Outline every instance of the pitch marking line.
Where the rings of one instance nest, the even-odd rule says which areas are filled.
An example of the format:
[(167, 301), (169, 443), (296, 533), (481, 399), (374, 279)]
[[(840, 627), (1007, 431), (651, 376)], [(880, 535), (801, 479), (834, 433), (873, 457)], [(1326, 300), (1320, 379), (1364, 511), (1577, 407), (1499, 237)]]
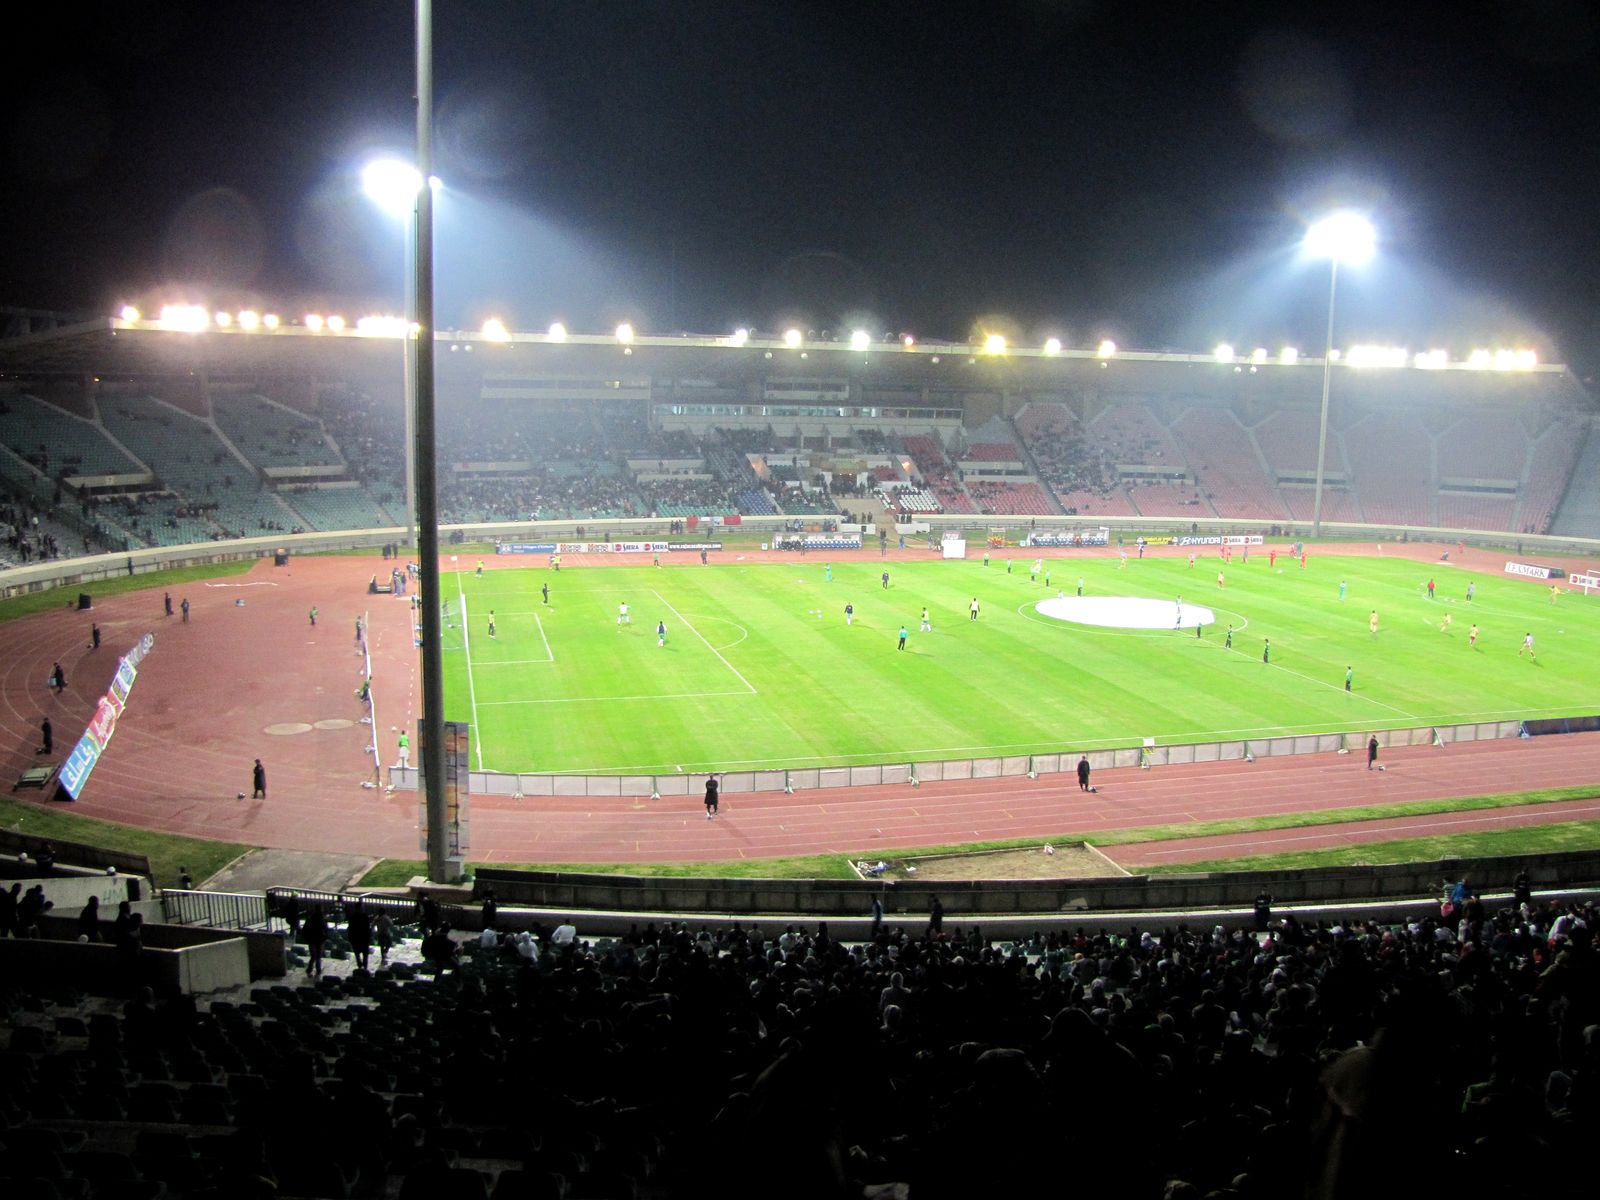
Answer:
[(470, 636), (467, 603), (459, 571), (456, 574), (461, 611), (461, 626), (463, 635), (464, 651), (469, 688), (469, 697), (472, 714), (472, 726), (477, 735), (472, 739), (477, 752), (478, 770), (483, 771), (482, 730), (479, 721), (472, 667), (472, 659), (470, 647)]
[(715, 647), (672, 605), (657, 591), (651, 589), (653, 595), (696, 637), (741, 681), (751, 694), (757, 694), (758, 690), (731, 664), (719, 650)]
[(742, 697), (755, 693), (751, 691), (733, 691), (586, 697), (523, 699), (483, 702), (482, 707), (545, 704), (598, 703), (637, 701), (664, 701), (720, 697)]

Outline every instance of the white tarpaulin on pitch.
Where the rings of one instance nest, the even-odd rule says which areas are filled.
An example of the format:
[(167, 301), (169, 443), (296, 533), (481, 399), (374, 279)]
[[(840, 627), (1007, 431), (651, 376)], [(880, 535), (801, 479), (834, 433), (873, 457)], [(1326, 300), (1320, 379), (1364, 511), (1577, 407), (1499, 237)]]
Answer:
[(1175, 600), (1159, 600), (1121, 596), (1071, 597), (1048, 598), (1036, 604), (1036, 610), (1044, 616), (1075, 623), (1102, 627), (1136, 629), (1171, 629), (1213, 624), (1216, 619), (1213, 610), (1200, 605), (1180, 604)]

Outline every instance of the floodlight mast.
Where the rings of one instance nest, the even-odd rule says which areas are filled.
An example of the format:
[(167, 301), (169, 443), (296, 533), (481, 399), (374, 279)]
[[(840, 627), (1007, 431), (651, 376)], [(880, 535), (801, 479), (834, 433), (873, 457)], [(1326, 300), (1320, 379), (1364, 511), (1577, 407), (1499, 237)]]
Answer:
[(1334, 321), (1338, 273), (1341, 260), (1357, 265), (1371, 257), (1375, 246), (1375, 230), (1365, 218), (1355, 213), (1342, 212), (1333, 214), (1312, 225), (1305, 234), (1304, 247), (1311, 255), (1330, 259), (1330, 283), (1324, 351), (1319, 436), (1316, 464), (1312, 536), (1320, 538), (1328, 420), (1330, 403)]
[[(435, 882), (457, 882), (462, 874), (461, 860), (450, 856), (448, 818), (446, 809), (442, 655), (442, 636), (435, 412), (435, 357), (432, 187), (423, 182), (416, 190), (414, 274), (415, 325), (408, 333), (414, 342), (412, 381), (416, 439), (410, 449), (415, 458), (421, 634), (422, 698), (421, 779), (426, 811), (428, 878)], [(415, 0), (417, 168), (420, 181), (429, 181), (432, 170), (432, 87), (431, 0)]]

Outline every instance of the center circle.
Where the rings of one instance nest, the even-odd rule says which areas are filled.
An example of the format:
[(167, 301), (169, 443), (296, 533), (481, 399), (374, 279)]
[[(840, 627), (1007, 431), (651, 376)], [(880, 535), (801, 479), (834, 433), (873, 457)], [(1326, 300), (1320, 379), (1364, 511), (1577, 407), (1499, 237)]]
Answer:
[(1036, 611), (1047, 617), (1068, 622), (1099, 627), (1131, 629), (1164, 629), (1191, 628), (1215, 623), (1215, 613), (1208, 607), (1171, 600), (1161, 600), (1124, 596), (1068, 596), (1045, 599), (1035, 604)]

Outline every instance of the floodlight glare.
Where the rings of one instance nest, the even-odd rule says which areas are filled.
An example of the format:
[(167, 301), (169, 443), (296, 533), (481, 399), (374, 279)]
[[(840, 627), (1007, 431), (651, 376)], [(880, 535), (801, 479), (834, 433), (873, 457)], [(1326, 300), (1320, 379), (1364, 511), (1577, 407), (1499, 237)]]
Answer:
[(1108, 338), (1102, 340), (1097, 347), (1097, 358), (1106, 359), (1113, 357), (1117, 352), (1117, 347), (1115, 342)]
[(231, 313), (224, 311), (219, 311), (214, 314), (215, 325), (224, 328), (231, 326), (233, 318)]
[(261, 321), (261, 315), (253, 310), (242, 310), (237, 317), (240, 327), (246, 330), (253, 331), (260, 327)]
[(735, 330), (730, 340), (734, 346), (743, 346), (748, 342), (749, 336), (749, 329), (742, 327)]
[(166, 305), (161, 309), (159, 323), (166, 329), (185, 332), (198, 332), (205, 329), (210, 319), (209, 315), (203, 307), (195, 305)]
[(328, 330), (335, 332), (342, 332), (345, 328), (346, 323), (342, 316), (335, 314), (328, 317), (326, 323)]
[(1298, 360), (1298, 350), (1293, 347), (1285, 347), (1280, 351), (1279, 358), (1280, 363), (1284, 365), (1294, 365)]
[(483, 323), (481, 331), (483, 336), (488, 340), (498, 342), (505, 342), (509, 340), (509, 332), (503, 321), (498, 318), (489, 318)]
[(131, 305), (125, 305), (120, 311), (120, 316), (123, 321), (130, 322), (136, 322), (140, 320), (141, 315), (140, 310)]
[(1490, 350), (1477, 348), (1471, 351), (1467, 360), (1468, 366), (1473, 369), (1486, 369), (1491, 365), (1492, 357)]
[(262, 316), (262, 323), (265, 328), (269, 330), (276, 330), (279, 326), (281, 322), (279, 316), (275, 314), (269, 313)]
[(618, 325), (615, 332), (615, 336), (618, 342), (626, 345), (631, 343), (634, 339), (634, 329), (630, 323), (625, 322)]
[(565, 326), (562, 322), (557, 321), (551, 324), (548, 330), (547, 337), (550, 342), (564, 342), (567, 337), (567, 330)]
[(871, 337), (869, 333), (861, 330), (853, 331), (850, 337), (850, 344), (853, 350), (862, 351), (867, 350), (871, 343)]
[(1046, 340), (1043, 347), (1044, 353), (1048, 356), (1056, 356), (1061, 352), (1062, 344), (1059, 338), (1052, 337)]
[(905, 334), (901, 340), (903, 345), (907, 350), (912, 349), (915, 345), (915, 338), (909, 334)]
[(1265, 348), (1259, 347), (1252, 351), (1250, 361), (1254, 364), (1266, 363), (1268, 356), (1268, 352)]
[(802, 343), (802, 333), (796, 328), (789, 328), (784, 334), (783, 340), (788, 347), (792, 348), (796, 348)]
[(396, 217), (406, 217), (413, 211), (421, 184), (421, 176), (413, 165), (399, 160), (380, 160), (369, 164), (362, 170), (362, 184), (364, 193), (384, 211)]
[(993, 355), (1004, 354), (1006, 350), (1006, 339), (1002, 334), (995, 333), (986, 335), (984, 342), (984, 352)]
[(1369, 220), (1357, 213), (1346, 211), (1332, 214), (1310, 225), (1303, 243), (1305, 251), (1315, 257), (1331, 259), (1340, 263), (1359, 265), (1369, 260), (1375, 252), (1376, 232)]
[(305, 316), (303, 320), (305, 327), (313, 331), (319, 331), (323, 328), (324, 320), (322, 316), (318, 314), (312, 313)]
[(1213, 353), (1216, 361), (1221, 362), (1231, 362), (1234, 357), (1234, 348), (1229, 344), (1223, 343), (1216, 346)]

